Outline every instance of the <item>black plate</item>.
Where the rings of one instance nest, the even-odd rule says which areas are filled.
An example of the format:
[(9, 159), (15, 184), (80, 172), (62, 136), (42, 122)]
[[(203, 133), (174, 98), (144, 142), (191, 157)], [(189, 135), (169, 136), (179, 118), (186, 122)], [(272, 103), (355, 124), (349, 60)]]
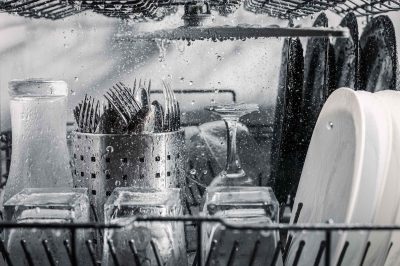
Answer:
[(300, 120), (303, 78), (304, 66), (303, 50), (301, 42), (298, 38), (287, 38), (284, 42), (281, 67), (279, 81), (278, 95), (275, 115), (274, 132), (274, 140), (272, 145), (271, 160), (271, 179), (275, 181), (274, 189), (277, 197), (280, 202), (285, 201), (287, 196), (291, 193), (293, 186), (297, 187), (298, 181), (301, 174), (301, 170), (296, 163), (297, 140), (295, 133), (299, 131), (299, 120)]
[(358, 56), (359, 52), (358, 33), (358, 26), (356, 16), (352, 13), (348, 13), (343, 19), (340, 24), (341, 27), (348, 27), (350, 34), (350, 38), (337, 38), (334, 46), (336, 73), (336, 88), (345, 87), (354, 89), (358, 89)]
[[(304, 73), (303, 96), (303, 111), (310, 123), (307, 123), (307, 127), (311, 128), (311, 132), (314, 127), (316, 120), (323, 105), (329, 95), (335, 87), (334, 77), (335, 71), (334, 64), (333, 47), (328, 38), (310, 38), (307, 44), (304, 67), (305, 67)], [(312, 27), (328, 27), (328, 21), (326, 15), (322, 12), (317, 18)]]
[(371, 20), (365, 28), (360, 39), (360, 89), (372, 92), (383, 90), (396, 90), (396, 68), (397, 60), (395, 31), (391, 20), (385, 15), (381, 15)]
[[(301, 115), (302, 117), (299, 134), (299, 144), (298, 155), (299, 167), (302, 169), (305, 159), (313, 131), (315, 125), (323, 105), (330, 94), (336, 88), (335, 79), (336, 81), (335, 74), (334, 51), (333, 46), (330, 42), (329, 38), (310, 38), (308, 42), (305, 56), (303, 89), (302, 102), (302, 108)], [(317, 18), (313, 26), (316, 27), (328, 27), (328, 20), (325, 14), (321, 13)]]

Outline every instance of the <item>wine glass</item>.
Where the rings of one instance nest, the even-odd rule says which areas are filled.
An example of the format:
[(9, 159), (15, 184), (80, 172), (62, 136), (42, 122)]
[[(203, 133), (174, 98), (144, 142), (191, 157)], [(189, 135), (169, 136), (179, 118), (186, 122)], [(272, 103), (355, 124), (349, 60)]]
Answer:
[[(257, 104), (242, 104), (223, 105), (207, 107), (207, 109), (221, 116), (225, 123), (227, 130), (227, 161), (225, 169), (215, 177), (206, 190), (204, 197), (203, 215), (223, 218), (226, 223), (237, 225), (251, 226), (255, 225), (260, 226), (266, 226), (277, 222), (279, 206), (275, 196), (271, 188), (267, 187), (261, 187), (256, 185), (256, 179), (251, 176), (247, 175), (241, 166), (239, 157), (237, 152), (236, 139), (237, 124), (241, 116), (260, 110)], [(202, 256), (209, 261), (218, 261), (222, 265), (230, 265), (230, 260), (228, 255), (236, 243), (240, 243), (240, 247), (235, 256), (235, 265), (244, 265), (248, 264), (249, 257), (257, 239), (259, 247), (264, 252), (258, 252), (254, 258), (254, 265), (269, 265), (272, 261), (273, 256), (279, 237), (276, 231), (246, 233), (242, 231), (236, 231), (225, 227), (220, 224), (215, 224), (207, 223), (202, 228)], [(283, 265), (281, 258), (279, 258), (276, 265)], [(212, 242), (213, 243), (218, 243), (211, 253)]]
[(207, 107), (206, 109), (221, 116), (225, 123), (227, 130), (227, 162), (224, 170), (216, 176), (210, 184), (209, 187), (222, 186), (256, 186), (256, 180), (246, 174), (241, 165), (237, 150), (236, 142), (237, 130), (237, 124), (240, 118), (245, 115), (254, 112), (259, 111), (258, 104), (249, 104), (239, 103), (241, 104), (220, 105)]

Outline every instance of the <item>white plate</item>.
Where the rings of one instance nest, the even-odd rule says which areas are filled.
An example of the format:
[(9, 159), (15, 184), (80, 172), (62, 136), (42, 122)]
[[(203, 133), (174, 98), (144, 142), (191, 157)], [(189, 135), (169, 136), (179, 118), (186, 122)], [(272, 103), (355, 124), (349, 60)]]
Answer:
[[(399, 177), (400, 169), (400, 92), (386, 90), (375, 93), (375, 96), (382, 101), (382, 105), (388, 108), (392, 118), (393, 138), (392, 150), (388, 175), (384, 191), (383, 197), (376, 215), (376, 224), (400, 224), (400, 175)], [(396, 231), (383, 231), (378, 233), (371, 232), (369, 241), (371, 242), (370, 250), (368, 252), (364, 265), (400, 265), (400, 232)], [(393, 243), (389, 252), (390, 243)], [(384, 264), (385, 259), (386, 259), (386, 263)]]
[[(391, 121), (388, 112), (380, 106), (378, 100), (370, 93), (342, 88), (337, 90), (329, 97), (320, 114), (313, 133), (296, 196), (291, 223), (293, 223), (298, 204), (303, 204), (297, 223), (324, 223), (331, 219), (336, 223), (369, 223), (373, 221), (374, 213), (382, 191), (382, 178), (376, 178), (377, 176), (386, 178), (387, 162), (390, 155), (391, 139)], [(345, 242), (349, 241), (349, 245), (342, 265), (358, 265), (360, 261), (367, 242), (368, 233), (350, 232), (352, 233), (335, 233), (332, 237), (332, 263), (336, 263)], [(305, 232), (295, 234), (292, 243), (287, 260), (287, 265), (293, 264), (300, 241), (305, 240), (305, 245), (297, 265), (314, 265), (318, 252), (320, 244), (325, 238), (324, 233)], [(319, 264), (324, 261), (324, 252)]]

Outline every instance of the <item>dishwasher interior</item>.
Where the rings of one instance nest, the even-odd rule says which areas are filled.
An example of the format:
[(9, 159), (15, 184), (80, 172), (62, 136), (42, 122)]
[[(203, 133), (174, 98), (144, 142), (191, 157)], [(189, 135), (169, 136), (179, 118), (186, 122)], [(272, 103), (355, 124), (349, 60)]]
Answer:
[[(349, 257), (358, 257), (358, 265), (379, 265), (370, 255), (374, 243), (365, 241), (361, 251), (353, 248), (350, 240), (337, 244), (341, 235), (368, 235), (372, 232), (398, 232), (400, 225), (325, 221), (318, 223), (296, 223), (304, 207), (302, 202), (295, 204), (296, 193), (311, 137), (320, 112), (329, 96), (338, 88), (346, 87), (356, 91), (399, 90), (397, 48), (400, 26), (400, 2), (396, 0), (233, 0), (188, 1), (170, 0), (0, 0), (0, 49), (1, 195), (9, 201), (1, 201), (1, 265), (311, 265), (354, 265)], [(79, 204), (65, 223), (55, 211), (62, 203), (47, 208), (35, 194), (67, 193), (59, 188), (36, 190), (14, 178), (13, 189), (24, 188), (16, 197), (9, 197), (5, 188), (14, 163), (14, 176), (26, 175), (29, 181), (32, 173), (24, 171), (23, 161), (38, 160), (50, 166), (60, 156), (56, 149), (53, 158), (45, 154), (54, 141), (51, 130), (43, 132), (39, 122), (47, 117), (66, 127), (69, 164), (72, 174), (74, 196), (68, 204)], [(260, 187), (260, 191), (234, 184), (229, 196), (245, 202), (247, 197), (268, 197), (260, 209), (268, 220), (254, 218), (257, 214), (229, 219), (212, 215), (236, 210), (211, 202), (227, 191), (211, 189), (216, 182), (222, 182), (230, 173), (252, 178), (252, 186)], [(68, 95), (61, 104), (43, 109), (32, 109), (39, 118), (36, 125), (26, 125), (29, 116), (19, 124), (13, 122), (24, 108), (13, 102), (21, 93), (34, 94), (29, 85), (48, 93), (46, 83), (54, 83), (50, 94)], [(398, 249), (396, 243), (387, 241), (386, 256), (380, 262), (396, 266), (393, 251)], [(297, 233), (317, 235), (292, 244)], [(30, 137), (22, 135), (37, 128), (39, 134)], [(60, 111), (64, 105), (69, 110), (64, 120)], [(140, 207), (128, 207), (133, 202), (142, 202)], [(30, 142), (40, 143), (44, 144), (30, 149)], [(47, 80), (23, 79), (39, 76)], [(13, 148), (19, 152), (12, 161)], [(329, 122), (328, 129), (337, 127)], [(38, 219), (50, 215), (51, 219)], [(33, 205), (25, 206), (32, 199)], [(330, 208), (321, 204), (321, 209)]]

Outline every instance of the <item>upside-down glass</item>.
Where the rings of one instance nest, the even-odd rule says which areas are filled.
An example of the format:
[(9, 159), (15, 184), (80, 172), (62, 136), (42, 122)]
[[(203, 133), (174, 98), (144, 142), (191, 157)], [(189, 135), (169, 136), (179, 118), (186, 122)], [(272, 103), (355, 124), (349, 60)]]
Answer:
[(72, 175), (69, 164), (69, 154), (66, 139), (66, 131), (67, 99), (68, 91), (67, 84), (63, 81), (51, 81), (39, 79), (28, 79), (26, 80), (14, 80), (9, 83), (10, 105), (12, 129), (12, 151), (10, 172), (5, 189), (3, 203), (9, 199), (24, 188), (72, 187)]
[[(181, 204), (180, 189), (176, 188), (171, 188), (160, 191), (152, 188), (138, 188), (132, 187), (126, 188), (123, 187), (115, 189), (107, 201), (104, 208), (105, 220), (106, 223), (116, 223), (124, 226), (123, 228), (105, 230), (104, 239), (104, 248), (102, 265), (106, 266), (121, 265), (128, 265), (155, 266), (159, 265), (170, 266), (183, 266), (187, 265), (187, 261), (184, 226), (183, 222), (135, 222), (136, 217), (147, 216), (176, 216), (183, 215), (183, 208)], [(136, 263), (133, 250), (137, 253), (140, 262)]]
[[(271, 188), (256, 186), (256, 177), (247, 175), (241, 166), (236, 147), (236, 128), (240, 117), (259, 110), (256, 104), (231, 104), (233, 105), (212, 106), (207, 109), (221, 116), (225, 123), (227, 128), (227, 162), (225, 170), (216, 176), (206, 190), (203, 211), (203, 215), (223, 218), (229, 224), (241, 226), (246, 225), (252, 225), (265, 226), (277, 222), (279, 205)], [(202, 255), (208, 265), (250, 265), (269, 265), (272, 261), (278, 238), (278, 233), (273, 231), (255, 232), (232, 230), (220, 224), (205, 224), (203, 228), (202, 238), (203, 246)], [(279, 259), (275, 265), (279, 265), (283, 262)], [(234, 262), (231, 254), (235, 249)], [(249, 254), (254, 254), (252, 263)]]
[[(9, 199), (4, 205), (5, 219), (16, 224), (27, 223), (50, 224), (48, 223), (63, 224), (67, 227), (71, 223), (89, 223), (89, 201), (86, 188), (26, 188)], [(90, 230), (85, 229), (77, 229), (75, 235), (75, 245), (72, 244), (72, 232), (66, 228), (13, 228), (5, 230), (5, 237), (7, 250), (14, 265), (29, 266), (30, 264), (26, 254), (29, 253), (34, 265), (52, 265), (47, 254), (51, 254), (56, 265), (70, 265), (70, 260), (68, 252), (65, 246), (65, 241), (69, 241), (70, 248), (75, 247), (76, 253), (79, 259), (78, 266), (91, 265), (90, 256), (85, 244), (85, 240), (89, 239)]]

